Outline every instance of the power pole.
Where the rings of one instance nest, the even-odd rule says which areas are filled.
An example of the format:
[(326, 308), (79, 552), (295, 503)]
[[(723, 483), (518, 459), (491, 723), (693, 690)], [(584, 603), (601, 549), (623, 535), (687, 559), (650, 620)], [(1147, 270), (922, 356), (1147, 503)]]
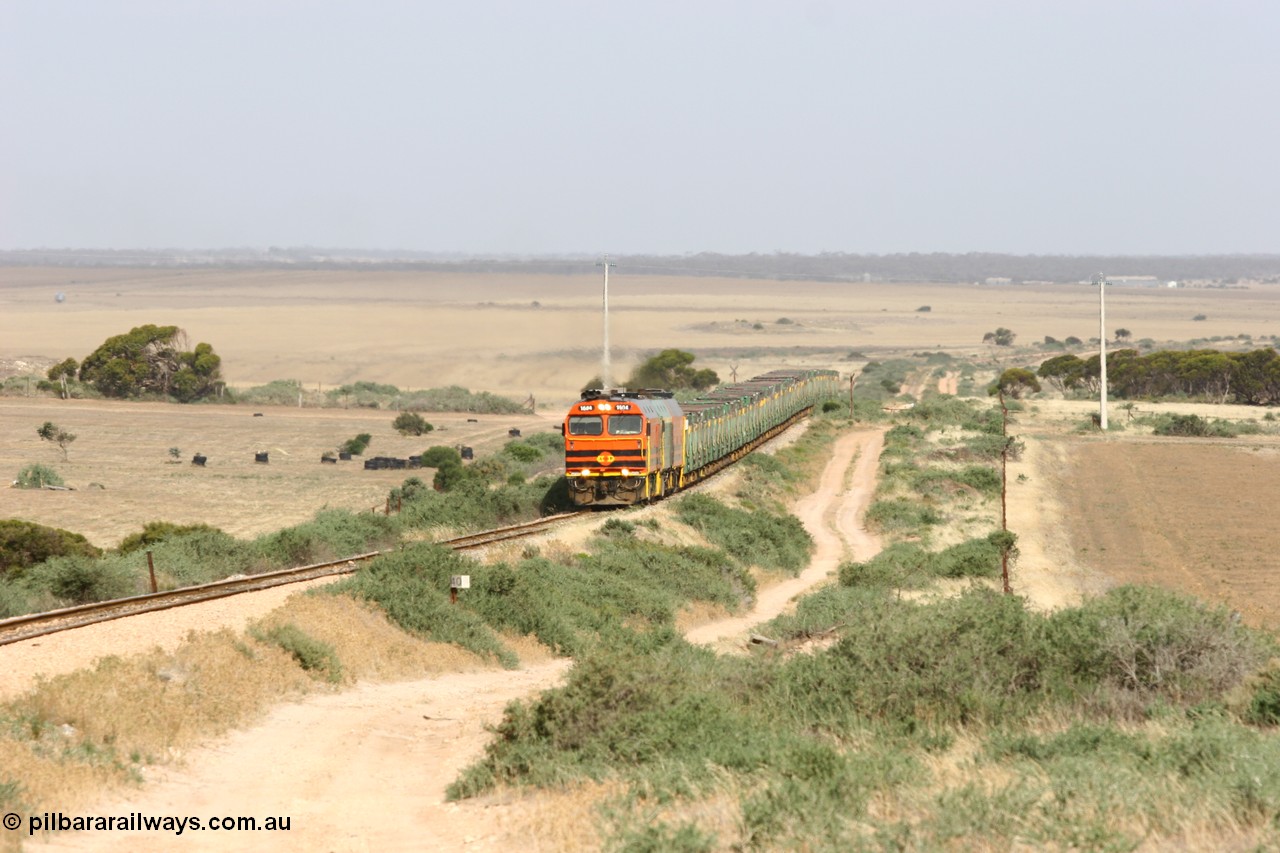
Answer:
[(1105, 432), (1108, 428), (1107, 413), (1107, 379), (1106, 346), (1107, 338), (1105, 320), (1105, 288), (1108, 283), (1105, 274), (1097, 273), (1096, 279), (1100, 297), (1099, 307), (1100, 313), (1100, 329), (1099, 333), (1100, 349), (1100, 406), (1099, 423), (1100, 429)]
[(603, 391), (607, 394), (611, 384), (611, 364), (609, 330), (609, 313), (608, 290), (609, 268), (617, 265), (608, 261), (608, 254), (605, 254), (602, 262), (597, 262), (596, 267), (603, 267), (603, 347), (601, 381)]

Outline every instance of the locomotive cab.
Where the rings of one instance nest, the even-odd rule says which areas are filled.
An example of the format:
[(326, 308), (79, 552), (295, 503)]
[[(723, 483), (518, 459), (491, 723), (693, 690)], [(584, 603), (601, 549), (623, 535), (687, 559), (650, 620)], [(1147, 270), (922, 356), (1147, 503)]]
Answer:
[(679, 413), (679, 407), (667, 392), (601, 391), (593, 389), (583, 393), (583, 399), (571, 408), (564, 423), (566, 474), (574, 504), (578, 506), (626, 506), (653, 499), (674, 488), (674, 478), (663, 471), (663, 463), (672, 459), (673, 424)]

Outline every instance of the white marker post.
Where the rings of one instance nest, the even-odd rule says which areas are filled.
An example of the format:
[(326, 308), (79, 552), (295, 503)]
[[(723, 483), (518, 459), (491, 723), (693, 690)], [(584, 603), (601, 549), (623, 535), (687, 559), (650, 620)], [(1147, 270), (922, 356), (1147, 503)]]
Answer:
[(469, 589), (470, 585), (470, 575), (452, 575), (450, 581), (450, 600), (452, 604), (457, 604), (458, 589)]

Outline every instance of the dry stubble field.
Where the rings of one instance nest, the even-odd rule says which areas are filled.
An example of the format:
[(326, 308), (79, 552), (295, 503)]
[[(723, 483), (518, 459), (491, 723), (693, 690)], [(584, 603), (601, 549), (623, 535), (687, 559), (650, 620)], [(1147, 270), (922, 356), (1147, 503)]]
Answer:
[[(0, 517), (25, 518), (82, 532), (98, 545), (112, 545), (150, 520), (209, 522), (244, 537), (304, 520), (324, 506), (361, 509), (378, 505), (403, 472), (364, 472), (357, 464), (320, 465), (319, 454), (360, 431), (375, 435), (369, 453), (403, 456), (434, 444), (473, 444), (481, 454), (500, 445), (509, 427), (552, 429), (582, 383), (598, 372), (600, 286), (598, 277), (471, 275), (393, 271), (335, 271), (0, 268), (0, 360), (9, 375), (92, 352), (105, 338), (144, 323), (180, 325), (193, 341), (208, 341), (223, 358), (225, 378), (235, 387), (289, 378), (325, 388), (363, 379), (417, 389), (451, 384), (539, 401), (539, 414), (521, 417), (428, 416), (442, 431), (416, 440), (390, 431), (390, 412), (269, 408), (257, 419), (248, 408), (0, 398), (0, 475), (12, 476), (26, 462), (52, 463), (76, 492), (0, 491)], [(981, 336), (997, 326), (1012, 328), (1023, 342), (1096, 334), (1096, 292), (1086, 286), (987, 286), (794, 282), (633, 276), (620, 269), (610, 280), (615, 373), (625, 373), (646, 351), (673, 346), (701, 353), (698, 365), (746, 376), (788, 365), (834, 367), (847, 375), (862, 365), (851, 350), (875, 359), (936, 348), (979, 361), (992, 357)], [(1120, 432), (1099, 443), (1071, 438), (1047, 462), (1066, 521), (1032, 514), (1035, 525), (1068, 531), (1065, 558), (1113, 581), (1152, 580), (1225, 601), (1258, 622), (1276, 625), (1280, 593), (1267, 598), (1276, 544), (1266, 502), (1277, 478), (1276, 445), (1254, 439), (1209, 444), (1150, 442)], [(1159, 341), (1244, 333), (1259, 336), (1280, 332), (1280, 288), (1164, 290), (1114, 287), (1107, 295), (1110, 325)], [(66, 463), (34, 430), (47, 419), (79, 434)], [(1069, 434), (1069, 422), (1048, 417), (1025, 428)], [(197, 450), (209, 456), (209, 468), (197, 470), (187, 462)], [(1083, 496), (1099, 482), (1106, 485), (1098, 505)], [(253, 452), (270, 451), (270, 465), (254, 465)], [(168, 462), (172, 446), (182, 448), (182, 463)]]

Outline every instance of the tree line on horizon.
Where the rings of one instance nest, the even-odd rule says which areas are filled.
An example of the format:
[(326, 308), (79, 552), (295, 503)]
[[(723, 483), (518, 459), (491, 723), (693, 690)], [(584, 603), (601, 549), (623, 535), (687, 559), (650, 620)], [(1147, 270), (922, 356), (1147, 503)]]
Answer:
[[(1280, 282), (1280, 254), (1184, 255), (1018, 255), (986, 252), (865, 254), (838, 252), (811, 254), (784, 252), (734, 254), (701, 252), (678, 255), (642, 254), (611, 255), (617, 274), (668, 275), (850, 282), (866, 280), (908, 282), (981, 282), (991, 278), (1062, 283), (1087, 281), (1100, 272), (1116, 275), (1150, 275), (1162, 280), (1213, 281), (1228, 285), (1243, 281)], [(462, 273), (583, 275), (598, 276), (597, 255), (491, 255), (486, 257), (412, 251), (272, 247), (268, 249), (224, 249), (187, 251), (39, 249), (0, 251), (0, 266), (156, 266), (250, 268), (278, 266), (293, 269), (360, 269), (438, 271)]]

